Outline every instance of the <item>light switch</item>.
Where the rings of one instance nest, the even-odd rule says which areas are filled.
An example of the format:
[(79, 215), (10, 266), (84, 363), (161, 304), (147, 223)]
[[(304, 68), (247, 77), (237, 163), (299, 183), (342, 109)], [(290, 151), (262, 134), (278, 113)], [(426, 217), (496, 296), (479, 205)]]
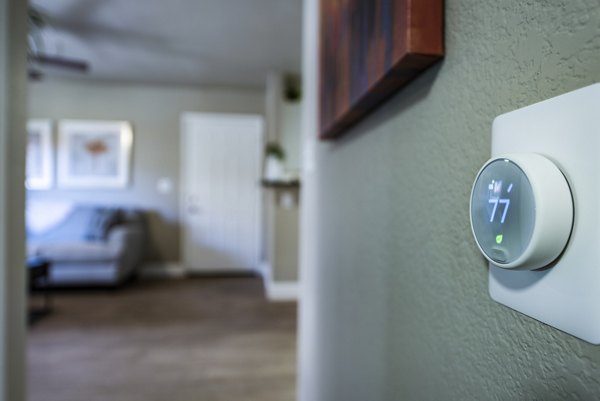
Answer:
[(594, 344), (600, 344), (600, 170), (600, 112), (600, 84), (596, 84), (496, 117), (492, 129), (492, 156), (476, 176), (471, 198), (471, 223), (478, 247), (489, 261), (489, 293), (494, 300), (529, 316)]
[(156, 189), (158, 193), (163, 194), (170, 194), (172, 191), (173, 187), (173, 183), (171, 179), (167, 177), (162, 177), (157, 180), (156, 185)]

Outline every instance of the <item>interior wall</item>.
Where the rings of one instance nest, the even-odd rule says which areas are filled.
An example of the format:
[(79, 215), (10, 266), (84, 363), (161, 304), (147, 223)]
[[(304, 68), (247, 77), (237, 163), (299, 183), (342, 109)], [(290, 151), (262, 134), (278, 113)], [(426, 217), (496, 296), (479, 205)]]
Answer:
[(300, 206), (299, 259), (299, 294), (301, 301), (298, 305), (298, 374), (297, 397), (299, 401), (319, 401), (324, 387), (322, 381), (324, 373), (319, 365), (321, 356), (323, 352), (322, 347), (327, 345), (325, 341), (321, 341), (321, 305), (325, 305), (327, 293), (321, 289), (321, 285), (318, 259), (320, 243), (318, 194), (319, 178), (316, 160), (318, 141), (316, 134), (319, 116), (318, 107), (318, 76), (319, 68), (316, 55), (319, 50), (319, 0), (303, 0), (302, 59), (302, 87), (303, 101), (301, 111), (301, 160), (302, 202)]
[(25, 368), (25, 325), (26, 313), (25, 298), (26, 280), (24, 235), (24, 207), (25, 193), (23, 184), (25, 175), (26, 111), (26, 74), (27, 2), (13, 0), (0, 0), (0, 222), (0, 309), (0, 400), (24, 401), (26, 377)]
[[(134, 205), (149, 210), (150, 245), (147, 257), (148, 261), (178, 262), (180, 258), (179, 195), (180, 148), (180, 116), (185, 111), (264, 114), (264, 91), (248, 90), (147, 85), (129, 85), (74, 81), (49, 80), (30, 84), (29, 113), (30, 118), (50, 118), (57, 122), (61, 119), (93, 119), (126, 120), (132, 122), (134, 134), (131, 183), (128, 188), (112, 190), (69, 190), (55, 189), (43, 191), (28, 191), (28, 200), (70, 200), (105, 204)], [(166, 178), (172, 182), (171, 193), (160, 193), (157, 189), (158, 180)]]
[(280, 108), (281, 118), (281, 141), (282, 145), (286, 151), (286, 167), (291, 171), (297, 173), (300, 168), (301, 140), (301, 114), (302, 100), (296, 101), (283, 101)]
[[(275, 281), (297, 282), (298, 278), (299, 220), (299, 203), (301, 199), (301, 190), (292, 189), (288, 191), (281, 191), (275, 199), (275, 244), (276, 252), (274, 261), (275, 267), (273, 277)], [(281, 146), (286, 150), (285, 167), (291, 175), (298, 175), (300, 167), (301, 107), (302, 101), (290, 102), (280, 97), (279, 113), (280, 113), (279, 125)], [(283, 196), (292, 201), (287, 204)]]
[[(512, 0), (445, 0), (446, 58), (418, 78), (337, 141), (317, 144), (314, 149), (315, 179), (314, 219), (304, 231), (303, 240), (320, 242), (303, 246), (302, 299), (301, 324), (301, 397), (302, 401), (357, 400), (587, 400), (600, 398), (600, 349), (494, 302), (488, 295), (488, 269), (471, 236), (468, 212), (470, 190), (475, 174), (490, 154), (490, 126), (494, 116), (600, 81), (600, 9), (596, 0), (527, 2)], [(305, 71), (313, 106), (317, 101), (317, 41), (304, 51)], [(305, 29), (316, 30), (317, 0), (306, 0), (310, 21), (305, 21)], [(306, 127), (315, 127), (316, 113)], [(316, 136), (315, 130), (305, 130), (305, 135)], [(319, 235), (314, 241), (307, 232)]]
[[(292, 190), (286, 195), (280, 194), (274, 199), (275, 207), (274, 215), (275, 219), (275, 239), (274, 244), (275, 250), (273, 280), (285, 282), (296, 282), (298, 279), (298, 264), (299, 256), (298, 252), (299, 244), (299, 213), (297, 195), (297, 190)], [(284, 200), (280, 198), (287, 195), (290, 199), (295, 199), (292, 204), (286, 205)]]
[[(269, 188), (265, 188), (265, 256), (268, 272), (262, 272), (275, 282), (294, 282), (298, 281), (299, 217), (300, 192), (296, 189), (288, 189), (284, 190)], [(286, 172), (292, 175), (298, 175), (300, 166), (301, 108), (302, 101), (293, 102), (287, 101), (284, 97), (283, 74), (273, 72), (267, 77), (266, 94), (267, 111), (266, 115), (268, 131), (267, 140), (279, 142), (286, 154), (284, 163)]]

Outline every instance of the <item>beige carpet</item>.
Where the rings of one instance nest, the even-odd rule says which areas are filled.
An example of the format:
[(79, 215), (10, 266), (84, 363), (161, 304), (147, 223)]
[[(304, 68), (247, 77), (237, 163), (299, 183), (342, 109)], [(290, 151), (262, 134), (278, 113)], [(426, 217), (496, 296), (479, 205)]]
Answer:
[(28, 387), (30, 401), (236, 401), (291, 401), (295, 399), (296, 345), (296, 305), (292, 303), (269, 303), (264, 300), (261, 282), (255, 278), (199, 278), (173, 281), (139, 281), (117, 291), (73, 291), (54, 294), (54, 312), (31, 326), (28, 348)]

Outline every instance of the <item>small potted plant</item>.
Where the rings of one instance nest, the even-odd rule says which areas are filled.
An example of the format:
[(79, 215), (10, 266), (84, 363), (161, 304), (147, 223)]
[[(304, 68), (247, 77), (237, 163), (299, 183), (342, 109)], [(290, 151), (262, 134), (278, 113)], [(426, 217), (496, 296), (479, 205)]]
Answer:
[(274, 181), (281, 180), (284, 174), (284, 170), (285, 152), (279, 143), (272, 141), (265, 144), (265, 179), (270, 181)]

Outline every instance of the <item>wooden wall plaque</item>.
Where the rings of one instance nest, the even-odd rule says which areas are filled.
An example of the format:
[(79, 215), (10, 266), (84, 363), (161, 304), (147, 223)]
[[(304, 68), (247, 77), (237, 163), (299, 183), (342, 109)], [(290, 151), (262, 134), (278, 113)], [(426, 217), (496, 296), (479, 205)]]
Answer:
[(337, 137), (422, 72), (443, 57), (443, 0), (321, 0), (320, 65), (320, 137), (326, 140)]

